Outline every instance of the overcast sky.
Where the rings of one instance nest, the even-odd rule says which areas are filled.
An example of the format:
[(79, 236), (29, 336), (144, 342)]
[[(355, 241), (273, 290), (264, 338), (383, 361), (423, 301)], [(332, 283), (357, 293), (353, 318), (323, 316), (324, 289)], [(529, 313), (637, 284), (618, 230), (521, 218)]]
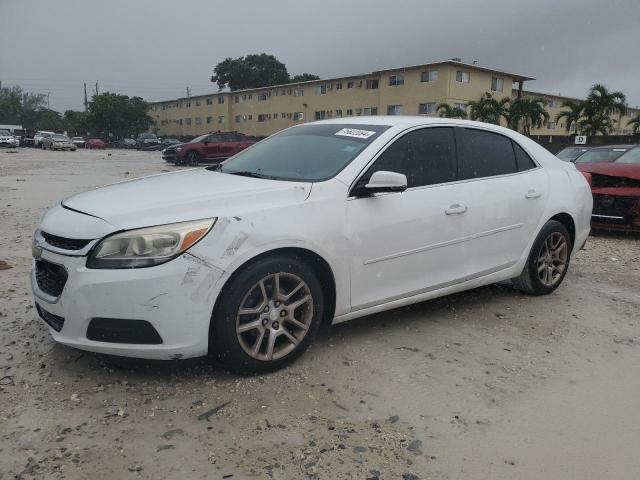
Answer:
[(390, 1), (360, 0), (237, 0), (222, 2), (211, 0), (0, 0), (0, 78), (3, 86), (18, 84), (28, 91), (50, 93), (51, 109), (82, 109), (84, 81), (90, 96), (98, 80), (100, 90), (140, 96), (151, 101), (185, 96), (188, 85), (193, 95), (217, 91), (209, 81), (214, 64), (225, 58), (266, 51), (285, 63), (290, 73), (311, 72), (324, 78), (458, 57), (469, 63), (476, 59), (480, 65), (534, 77), (538, 80), (524, 84), (528, 89), (579, 97), (596, 81), (625, 92), (631, 105), (640, 105), (640, 0), (396, 0)]

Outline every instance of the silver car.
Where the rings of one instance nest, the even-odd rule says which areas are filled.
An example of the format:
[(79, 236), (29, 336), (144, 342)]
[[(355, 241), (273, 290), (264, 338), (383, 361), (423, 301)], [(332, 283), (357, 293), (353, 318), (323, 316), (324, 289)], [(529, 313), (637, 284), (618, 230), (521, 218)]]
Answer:
[(68, 150), (75, 151), (77, 148), (75, 144), (71, 140), (68, 136), (61, 134), (54, 134), (48, 137), (44, 137), (41, 141), (42, 149), (59, 150)]

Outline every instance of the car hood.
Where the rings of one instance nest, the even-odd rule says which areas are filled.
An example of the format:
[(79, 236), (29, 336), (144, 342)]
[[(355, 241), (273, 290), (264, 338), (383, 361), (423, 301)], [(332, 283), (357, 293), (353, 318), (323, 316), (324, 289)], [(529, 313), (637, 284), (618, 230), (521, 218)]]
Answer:
[(99, 218), (120, 229), (129, 229), (220, 216), (240, 216), (246, 211), (266, 210), (271, 207), (302, 202), (307, 198), (311, 188), (311, 183), (290, 182), (250, 178), (202, 169), (191, 169), (136, 179), (100, 188), (73, 196), (61, 202), (64, 207)]
[(607, 162), (605, 163), (591, 163), (575, 164), (579, 171), (595, 174), (629, 178), (636, 180), (640, 180), (640, 164), (639, 164)]

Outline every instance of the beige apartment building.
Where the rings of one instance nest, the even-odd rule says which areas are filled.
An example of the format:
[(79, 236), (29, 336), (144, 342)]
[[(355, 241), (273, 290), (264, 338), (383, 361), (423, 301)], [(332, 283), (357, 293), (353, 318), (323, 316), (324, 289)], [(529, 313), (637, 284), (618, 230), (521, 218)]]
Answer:
[[(566, 135), (564, 124), (555, 122), (555, 116), (561, 109), (562, 103), (571, 98), (526, 91), (523, 83), (534, 78), (464, 63), (456, 60), (377, 71), (367, 74), (218, 93), (151, 103), (150, 114), (156, 123), (155, 128), (160, 136), (193, 136), (212, 131), (236, 131), (255, 136), (266, 136), (293, 125), (321, 119), (368, 115), (419, 115), (436, 116), (437, 105), (443, 102), (466, 110), (468, 102), (477, 100), (486, 92), (492, 93), (495, 98), (526, 96), (542, 97), (546, 100), (551, 119), (543, 128), (535, 130), (533, 134)], [(630, 133), (626, 123), (636, 110), (623, 117), (620, 133)]]

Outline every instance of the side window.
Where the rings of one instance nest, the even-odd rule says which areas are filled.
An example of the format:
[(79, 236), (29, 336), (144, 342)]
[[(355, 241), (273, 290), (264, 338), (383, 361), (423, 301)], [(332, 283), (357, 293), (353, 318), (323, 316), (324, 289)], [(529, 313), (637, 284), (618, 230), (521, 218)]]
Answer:
[(513, 141), (513, 145), (515, 153), (518, 171), (524, 171), (536, 168), (536, 165), (531, 158), (518, 143), (514, 142)]
[(467, 128), (464, 128), (462, 164), (461, 175), (461, 179), (479, 178), (514, 173), (517, 171), (514, 150), (510, 139), (502, 135), (486, 131)]
[(211, 143), (220, 143), (222, 140), (220, 136), (218, 135), (209, 135), (206, 140), (207, 141)]
[(406, 174), (408, 188), (450, 182), (456, 180), (456, 172), (457, 168), (455, 144), (453, 128), (449, 127), (433, 127), (413, 131), (401, 137), (385, 150), (366, 174), (364, 179), (368, 180), (375, 171), (385, 170)]

